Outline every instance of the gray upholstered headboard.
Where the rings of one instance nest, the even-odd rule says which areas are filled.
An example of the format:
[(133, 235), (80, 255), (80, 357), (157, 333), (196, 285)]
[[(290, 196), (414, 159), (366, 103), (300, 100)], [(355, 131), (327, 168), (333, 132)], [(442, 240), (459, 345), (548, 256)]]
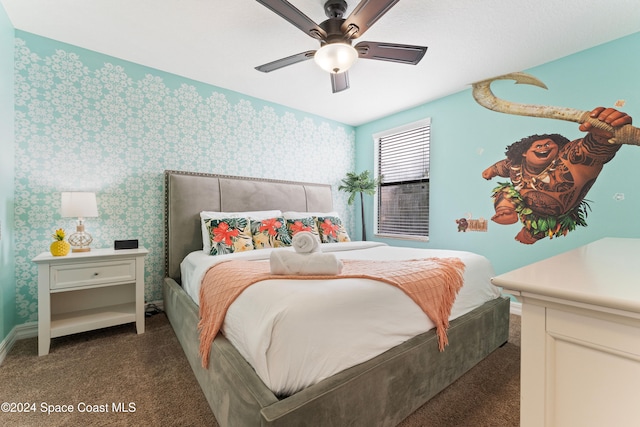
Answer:
[(202, 237), (200, 225), (200, 211), (237, 212), (278, 209), (282, 211), (317, 212), (327, 212), (333, 209), (331, 185), (265, 179), (165, 170), (165, 275), (174, 279), (180, 284), (180, 263), (190, 252), (202, 249)]

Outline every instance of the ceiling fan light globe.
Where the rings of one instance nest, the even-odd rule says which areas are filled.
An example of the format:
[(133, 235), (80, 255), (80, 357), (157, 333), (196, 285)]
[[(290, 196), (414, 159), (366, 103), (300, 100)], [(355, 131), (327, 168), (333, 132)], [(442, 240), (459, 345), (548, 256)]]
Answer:
[(331, 43), (323, 46), (317, 50), (314, 56), (314, 60), (321, 68), (330, 73), (338, 74), (348, 70), (358, 58), (358, 53), (356, 49), (349, 44), (341, 43)]

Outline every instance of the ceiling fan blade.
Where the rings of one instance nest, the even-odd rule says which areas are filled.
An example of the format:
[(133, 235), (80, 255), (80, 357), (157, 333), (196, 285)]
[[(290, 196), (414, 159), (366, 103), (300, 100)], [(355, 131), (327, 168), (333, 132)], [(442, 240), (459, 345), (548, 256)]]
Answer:
[(330, 73), (333, 93), (341, 92), (349, 88), (349, 84), (348, 71), (340, 73)]
[(341, 27), (342, 32), (352, 38), (356, 38), (360, 37), (379, 19), (392, 7), (400, 0), (361, 0), (360, 2), (343, 23)]
[(358, 52), (359, 58), (371, 59), (388, 61), (415, 65), (419, 63), (427, 51), (427, 47), (423, 46), (408, 45), (392, 43), (368, 42), (361, 42), (354, 46)]
[(327, 36), (326, 32), (307, 16), (286, 0), (256, 0), (260, 3), (296, 27), (315, 39), (324, 40)]
[(316, 51), (314, 50), (303, 52), (271, 62), (255, 67), (256, 70), (266, 73), (310, 59), (314, 57)]

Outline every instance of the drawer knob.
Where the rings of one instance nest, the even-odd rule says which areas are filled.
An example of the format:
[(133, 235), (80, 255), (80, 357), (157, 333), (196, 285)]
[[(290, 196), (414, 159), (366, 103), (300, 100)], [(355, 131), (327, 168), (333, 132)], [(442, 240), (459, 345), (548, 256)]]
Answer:
[(93, 275), (94, 277), (99, 275), (99, 273), (98, 272), (94, 272)]

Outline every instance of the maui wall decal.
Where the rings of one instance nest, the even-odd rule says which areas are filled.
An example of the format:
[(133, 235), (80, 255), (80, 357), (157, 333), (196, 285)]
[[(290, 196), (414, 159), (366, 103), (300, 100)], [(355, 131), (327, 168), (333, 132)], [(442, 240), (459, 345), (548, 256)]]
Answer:
[(506, 157), (490, 166), (482, 172), (482, 177), (487, 180), (497, 177), (509, 178), (510, 182), (501, 182), (493, 191), (495, 214), (491, 219), (496, 223), (506, 225), (520, 222), (524, 225), (514, 239), (525, 244), (532, 244), (543, 238), (563, 236), (578, 226), (586, 226), (587, 211), (590, 207), (585, 197), (596, 180), (604, 165), (612, 159), (623, 144), (640, 145), (640, 129), (631, 126), (632, 118), (627, 114), (612, 108), (598, 107), (588, 112), (569, 108), (513, 103), (497, 98), (489, 87), (494, 80), (514, 80), (518, 84), (528, 84), (546, 88), (544, 84), (533, 76), (523, 73), (512, 73), (473, 84), (473, 97), (482, 106), (494, 111), (510, 114), (556, 119), (579, 123), (579, 130), (587, 134), (583, 137), (571, 141), (559, 134), (543, 134), (526, 137), (508, 146), (505, 152)]

